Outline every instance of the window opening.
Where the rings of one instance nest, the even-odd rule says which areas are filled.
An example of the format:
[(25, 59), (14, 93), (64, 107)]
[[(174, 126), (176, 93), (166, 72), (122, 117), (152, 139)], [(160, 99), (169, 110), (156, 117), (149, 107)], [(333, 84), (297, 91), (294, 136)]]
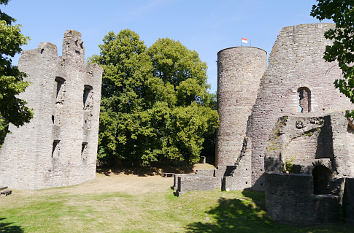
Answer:
[(54, 158), (58, 158), (60, 154), (60, 144), (59, 146), (60, 140), (55, 140), (53, 141), (52, 152), (52, 157)]
[(92, 109), (93, 99), (92, 86), (88, 85), (86, 85), (84, 86), (83, 99), (83, 109), (86, 110)]
[(298, 94), (298, 98), (299, 104), (298, 108), (299, 112), (306, 113), (310, 112), (311, 110), (311, 92), (309, 88), (305, 87), (300, 87), (297, 92)]
[(83, 142), (82, 145), (81, 152), (81, 156), (83, 160), (86, 160), (87, 158), (87, 149), (88, 143), (87, 142)]
[(56, 103), (59, 104), (63, 104), (65, 95), (65, 79), (64, 79), (60, 77), (56, 77), (55, 80), (57, 84), (56, 93)]

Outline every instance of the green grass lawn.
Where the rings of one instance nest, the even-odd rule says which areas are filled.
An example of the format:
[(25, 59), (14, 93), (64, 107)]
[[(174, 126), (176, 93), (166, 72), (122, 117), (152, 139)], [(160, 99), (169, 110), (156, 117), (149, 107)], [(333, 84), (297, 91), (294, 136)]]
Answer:
[(7, 197), (0, 197), (0, 232), (130, 232), (236, 232), (240, 233), (245, 232), (284, 232), (288, 233), (297, 232), (354, 232), (354, 227), (346, 225), (319, 226), (302, 228), (277, 224), (269, 218), (264, 210), (264, 195), (260, 192), (243, 191), (225, 192), (216, 191), (190, 192), (180, 197), (175, 197), (171, 189), (167, 186), (165, 191), (161, 191), (130, 194), (121, 192), (75, 194), (70, 188), (64, 188), (38, 191), (18, 191)]

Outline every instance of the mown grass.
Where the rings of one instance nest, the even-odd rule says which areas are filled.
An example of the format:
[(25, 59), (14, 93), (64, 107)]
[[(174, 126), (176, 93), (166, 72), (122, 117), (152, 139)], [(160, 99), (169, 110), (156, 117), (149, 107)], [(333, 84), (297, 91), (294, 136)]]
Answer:
[(287, 226), (275, 223), (267, 216), (264, 210), (264, 195), (260, 192), (243, 191), (227, 192), (214, 191), (202, 192), (191, 192), (179, 197), (174, 197), (172, 191), (167, 186), (165, 192), (150, 192), (143, 194), (112, 193), (90, 194), (81, 195), (65, 192), (65, 188), (56, 193), (51, 191), (21, 192), (0, 198), (0, 232), (130, 232), (236, 232), (240, 233), (245, 232), (280, 232), (293, 233), (306, 232), (310, 233), (354, 232), (354, 228), (344, 224), (324, 226), (304, 227)]

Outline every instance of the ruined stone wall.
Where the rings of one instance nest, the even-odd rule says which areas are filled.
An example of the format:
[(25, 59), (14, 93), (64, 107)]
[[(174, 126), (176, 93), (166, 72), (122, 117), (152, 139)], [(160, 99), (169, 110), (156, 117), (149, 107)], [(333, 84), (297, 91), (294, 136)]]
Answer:
[[(254, 189), (263, 189), (264, 157), (269, 136), (278, 118), (284, 115), (299, 115), (316, 114), (321, 115), (335, 111), (340, 111), (353, 108), (353, 104), (333, 86), (334, 80), (342, 76), (341, 71), (335, 62), (329, 63), (324, 61), (323, 56), (325, 48), (330, 42), (323, 37), (324, 32), (333, 27), (333, 24), (305, 24), (294, 26), (286, 27), (282, 29), (273, 47), (269, 60), (269, 66), (263, 77), (257, 97), (257, 99), (252, 111), (249, 130), (247, 134), (252, 139), (252, 184)], [(309, 108), (310, 112), (299, 112), (299, 95), (298, 90), (305, 86), (310, 92)]]
[(240, 190), (248, 188), (252, 187), (251, 186), (251, 144), (250, 146), (251, 140), (247, 137), (246, 137), (243, 143), (243, 147), (241, 151), (240, 155), (236, 162), (233, 170), (229, 176), (225, 176), (224, 181), (224, 190), (228, 191), (231, 190)]
[(184, 176), (178, 176), (176, 177), (177, 181), (177, 185), (175, 193), (176, 197), (177, 196), (181, 195), (189, 191), (193, 191), (200, 190), (200, 191), (220, 189), (222, 181), (222, 178), (213, 176), (202, 176), (195, 174), (194, 175)]
[(342, 217), (342, 211), (340, 203), (341, 198), (339, 196), (330, 194), (324, 195), (313, 195), (313, 179), (311, 175), (277, 174), (265, 174), (265, 202), (267, 213), (276, 221), (283, 223), (302, 225), (325, 224), (340, 222)]
[[(340, 112), (324, 116), (309, 116), (305, 117), (301, 116), (284, 116), (278, 119), (267, 143), (265, 155), (265, 172), (281, 172), (287, 162), (293, 167), (287, 172), (300, 173), (306, 173), (311, 174), (313, 168), (316, 166), (322, 165), (335, 172), (337, 171), (336, 160), (344, 155), (337, 152), (335, 155), (333, 148), (333, 129), (338, 130), (336, 129), (337, 122), (332, 120), (332, 116), (341, 115), (340, 122), (347, 122), (347, 120), (344, 116), (344, 112)], [(341, 133), (346, 135), (346, 130), (341, 131)]]
[(234, 165), (240, 155), (244, 138), (246, 135), (247, 121), (256, 99), (257, 93), (261, 78), (266, 68), (267, 64), (266, 52), (262, 49), (251, 47), (234, 47), (219, 51), (218, 56), (218, 109), (220, 120), (220, 125), (218, 130), (216, 152), (216, 163), (218, 166), (227, 165)]
[(84, 65), (84, 48), (80, 32), (69, 30), (64, 35), (62, 56), (58, 58), (57, 49), (55, 45), (48, 43), (41, 43), (37, 49), (24, 51), (19, 61), (19, 69), (29, 76), (25, 79), (32, 83), (20, 97), (28, 101), (28, 106), (34, 109), (34, 117), (30, 123), (18, 128), (10, 126), (11, 134), (8, 134), (0, 152), (0, 184), (19, 189), (36, 189), (63, 186), (77, 184), (94, 178), (96, 169), (96, 156), (98, 140), (98, 125), (101, 88), (102, 69), (97, 65)]
[(350, 125), (347, 118), (344, 117), (344, 113), (337, 113), (335, 114), (331, 114), (332, 127), (333, 131), (333, 148), (335, 160), (335, 165), (338, 176), (345, 177), (354, 177), (354, 129)]

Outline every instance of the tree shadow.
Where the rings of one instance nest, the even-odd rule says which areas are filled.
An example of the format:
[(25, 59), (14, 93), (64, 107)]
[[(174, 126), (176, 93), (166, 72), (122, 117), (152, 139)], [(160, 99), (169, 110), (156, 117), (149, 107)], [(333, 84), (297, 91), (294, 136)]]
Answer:
[(6, 218), (0, 218), (0, 233), (22, 233), (25, 231), (19, 226), (13, 225), (13, 223), (5, 222)]
[(188, 165), (184, 166), (175, 167), (171, 166), (161, 166), (139, 167), (133, 167), (111, 166), (100, 166), (96, 168), (96, 172), (109, 176), (113, 174), (116, 175), (120, 174), (131, 175), (135, 175), (143, 177), (149, 176), (160, 175), (163, 173), (174, 173), (179, 174), (192, 173), (193, 171), (193, 166), (191, 165)]
[[(231, 232), (243, 233), (256, 232), (266, 232), (264, 231), (259, 231), (262, 229), (272, 228), (272, 221), (266, 214), (262, 208), (262, 203), (259, 205), (253, 203), (248, 199), (233, 199), (219, 198), (217, 207), (205, 212), (213, 217), (215, 221), (214, 223), (206, 223), (198, 222), (187, 225), (187, 232), (201, 233), (214, 232), (212, 233)], [(260, 200), (257, 196), (263, 195), (255, 191), (253, 195), (256, 200)]]
[(245, 190), (241, 193), (246, 197), (235, 199), (220, 198), (216, 207), (205, 212), (211, 217), (211, 222), (197, 222), (187, 225), (186, 231), (190, 233), (223, 233), (227, 232), (248, 233), (258, 232), (267, 233), (315, 233), (354, 232), (354, 227), (345, 224), (327, 225), (304, 227), (284, 225), (275, 222), (266, 214), (265, 205), (264, 193), (249, 190)]

